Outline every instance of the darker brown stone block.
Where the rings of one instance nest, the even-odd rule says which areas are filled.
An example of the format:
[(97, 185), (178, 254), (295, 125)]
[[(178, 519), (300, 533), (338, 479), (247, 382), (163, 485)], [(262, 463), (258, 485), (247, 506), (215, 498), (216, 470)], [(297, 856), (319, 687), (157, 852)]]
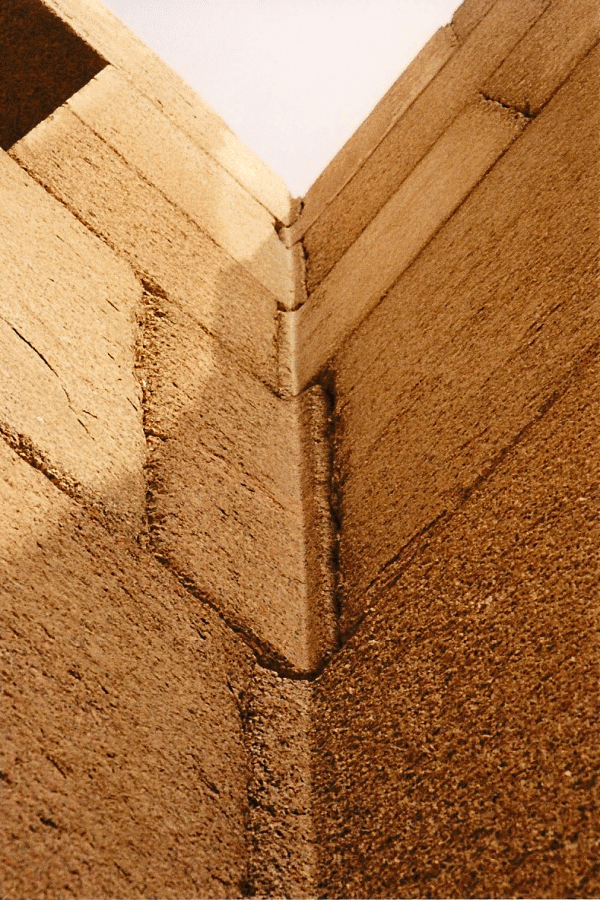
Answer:
[(3, 0), (0, 9), (0, 58), (2, 62), (2, 78), (0, 82), (0, 147), (6, 150), (51, 113), (99, 72), (106, 64), (102, 58), (38, 0)]
[(599, 890), (598, 776), (600, 769), (598, 666), (598, 500), (598, 368), (588, 362), (527, 436), (512, 448), (494, 475), (476, 490), (452, 519), (421, 540), (410, 563), (392, 574), (373, 600), (377, 605), (319, 682), (317, 696), (315, 828), (322, 836), (320, 897), (598, 897)]
[(5, 898), (122, 897), (239, 897), (246, 877), (246, 824), (248, 757), (239, 704), (251, 681), (253, 658), (244, 644), (223, 625), (218, 616), (191, 598), (161, 566), (134, 544), (102, 528), (0, 441), (0, 648), (2, 741), (0, 748), (0, 896)]

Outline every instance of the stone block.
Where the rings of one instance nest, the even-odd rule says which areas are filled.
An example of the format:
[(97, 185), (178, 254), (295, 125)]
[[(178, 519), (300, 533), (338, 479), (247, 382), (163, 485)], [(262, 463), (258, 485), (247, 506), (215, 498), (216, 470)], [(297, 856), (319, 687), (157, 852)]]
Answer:
[(329, 467), (326, 426), (314, 391), (298, 401), (283, 401), (236, 364), (233, 357), (168, 300), (146, 292), (141, 376), (144, 384), (145, 427), (148, 438), (149, 518), (152, 544), (193, 589), (218, 608), (232, 625), (243, 630), (266, 660), (290, 669), (313, 670), (332, 645), (334, 629), (329, 557), (327, 504)]
[(110, 535), (0, 441), (0, 505), (4, 513), (0, 547), (0, 642), (2, 646), (2, 816), (0, 822), (0, 889), (3, 896), (162, 896), (242, 896), (247, 864), (245, 830), (249, 765), (238, 698), (246, 695), (252, 675), (253, 655), (213, 612), (190, 597), (166, 571), (136, 545)]
[(307, 230), (323, 212), (325, 208), (341, 191), (359, 168), (367, 163), (369, 156), (456, 50), (457, 42), (450, 26), (438, 30), (393, 85), (312, 186), (304, 199), (302, 210), (297, 222), (290, 229), (295, 240), (301, 239)]
[(20, 451), (38, 460), (48, 474), (95, 504), (103, 505), (132, 520), (133, 527), (139, 528), (145, 502), (143, 467), (145, 456), (140, 387), (134, 373), (138, 310), (142, 291), (129, 266), (115, 255), (5, 154), (0, 152), (0, 185), (3, 239), (0, 248), (2, 283), (0, 302), (0, 429)]
[(302, 511), (285, 506), (258, 488), (255, 482), (197, 444), (192, 453), (180, 454), (188, 433), (184, 431), (179, 441), (160, 444), (151, 453), (150, 489), (152, 494), (149, 516), (154, 544), (157, 551), (190, 587), (222, 612), (227, 621), (245, 634), (248, 640), (256, 646), (263, 662), (289, 672), (310, 669)]
[(418, 539), (413, 556), (377, 588), (376, 606), (314, 687), (314, 804), (320, 875), (314, 895), (329, 897), (594, 897), (599, 894), (597, 805), (600, 766), (598, 665), (600, 660), (598, 633), (598, 411), (599, 371), (587, 359), (536, 424), (513, 445), (493, 473), (463, 502), (452, 519)]
[(233, 259), (183, 213), (75, 115), (67, 104), (10, 149), (12, 156), (117, 252), (123, 255), (138, 273), (157, 282), (164, 292), (204, 328), (233, 350), (242, 363), (270, 384), (274, 381), (274, 338), (277, 301), (242, 265)]
[(598, 43), (600, 36), (600, 8), (596, 0), (564, 0), (552, 4), (521, 40), (500, 66), (487, 80), (482, 87), (486, 95), (536, 116), (583, 57)]
[(219, 163), (267, 209), (283, 223), (288, 225), (295, 214), (295, 206), (285, 185), (255, 154), (238, 139), (218, 115), (177, 75), (130, 31), (98, 0), (44, 0), (45, 5), (51, 9), (106, 60), (129, 76), (138, 90), (143, 93), (197, 144)]
[(372, 310), (442, 225), (525, 127), (525, 118), (496, 104), (478, 99), (458, 117), (414, 170), (296, 315), (298, 335), (298, 378), (301, 388), (313, 379), (347, 336)]
[(138, 173), (192, 220), (235, 260), (245, 268), (284, 305), (293, 305), (294, 281), (289, 251), (277, 234), (274, 217), (206, 152), (200, 149), (149, 100), (137, 91), (132, 83), (112, 66), (108, 66), (69, 101), (69, 108), (96, 134), (104, 140)]
[(304, 681), (282, 678), (272, 671), (257, 670), (245, 707), (252, 763), (249, 784), (250, 809), (248, 825), (251, 845), (254, 849), (250, 862), (249, 887), (253, 896), (308, 898), (314, 897), (317, 851), (317, 842), (313, 827), (312, 788), (312, 683)]
[(345, 590), (344, 629), (352, 628), (368, 602), (365, 592), (425, 528), (452, 510), (528, 424), (538, 416), (581, 355), (597, 337), (598, 160), (597, 155), (598, 111), (597, 52), (590, 56), (426, 248), (374, 313), (363, 323), (334, 361), (339, 428), (336, 464), (341, 482), (342, 528), (340, 559)]
[(481, 85), (506, 57), (547, 6), (546, 0), (498, 0), (403, 115), (324, 213), (305, 234), (304, 243), (308, 255), (307, 272), (307, 287), (312, 293), (398, 189), (409, 174), (456, 118), (479, 94)]
[(478, 25), (494, 4), (495, 0), (465, 0), (457, 9), (453, 15), (451, 25), (459, 41), (463, 42), (473, 29)]

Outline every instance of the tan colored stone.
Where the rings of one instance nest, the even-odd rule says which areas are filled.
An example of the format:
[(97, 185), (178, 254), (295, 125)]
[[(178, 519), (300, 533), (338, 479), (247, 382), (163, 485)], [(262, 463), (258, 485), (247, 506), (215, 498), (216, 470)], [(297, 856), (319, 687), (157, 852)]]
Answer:
[(290, 254), (275, 230), (273, 216), (204, 151), (200, 149), (117, 70), (108, 66), (68, 102), (69, 108), (116, 151), (130, 165), (179, 209), (185, 213), (235, 260), (251, 272), (258, 281), (286, 305), (294, 305), (294, 282)]
[[(299, 516), (302, 500), (300, 486), (300, 450), (296, 406), (280, 399), (236, 363), (235, 358), (208, 335), (187, 315), (163, 298), (147, 294), (145, 307), (143, 363), (145, 420), (147, 433), (175, 447), (172, 452), (193, 461), (199, 446), (236, 470), (240, 479), (248, 479), (261, 491)], [(183, 496), (191, 489), (186, 482), (182, 486)]]
[[(25, 453), (42, 454), (47, 470), (104, 504), (109, 502), (139, 525), (144, 506), (145, 489), (142, 470), (145, 457), (140, 388), (134, 373), (137, 313), (142, 291), (128, 265), (117, 257), (27, 175), (5, 154), (0, 152), (0, 186), (2, 214), (0, 313), (0, 427)], [(118, 496), (112, 496), (115, 480), (127, 485), (127, 490)]]
[(5, 897), (129, 897), (242, 896), (247, 864), (245, 830), (249, 768), (238, 698), (247, 693), (254, 660), (244, 644), (209, 610), (188, 595), (163, 568), (133, 545), (111, 538), (79, 508), (0, 442), (0, 507), (3, 511), (0, 544), (0, 639), (2, 646), (2, 713), (0, 851), (0, 890)]
[(256, 673), (247, 702), (248, 733), (253, 764), (249, 784), (250, 808), (248, 826), (254, 853), (250, 857), (249, 887), (251, 896), (307, 898), (314, 897), (317, 854), (317, 842), (313, 827), (312, 788), (312, 686), (310, 682), (282, 678), (273, 672), (263, 670)]
[(568, 390), (509, 452), (452, 517), (417, 542), (413, 553), (371, 597), (375, 608), (315, 686), (314, 805), (320, 872), (314, 895), (322, 897), (596, 897), (599, 892), (597, 815), (600, 765), (598, 663), (598, 544), (600, 539), (598, 482), (599, 368), (588, 365), (568, 383)]
[(340, 436), (337, 459), (342, 481), (342, 536), (340, 556), (345, 594), (344, 628), (350, 628), (366, 607), (365, 591), (424, 528), (453, 508), (528, 424), (538, 416), (586, 348), (597, 338), (598, 164), (597, 53), (591, 55), (403, 276), (381, 306), (366, 320), (334, 363)]
[(376, 106), (372, 112), (326, 168), (307, 193), (299, 219), (291, 228), (293, 238), (298, 241), (322, 213), (327, 204), (342, 190), (360, 166), (365, 164), (368, 157), (455, 51), (457, 43), (451, 27), (446, 27), (438, 30)]
[(497, 105), (479, 99), (458, 117), (353, 245), (298, 313), (298, 383), (302, 387), (314, 378), (344, 339), (377, 304), (401, 274), (506, 149), (522, 131), (526, 123), (524, 118)]
[(305, 235), (304, 242), (308, 255), (307, 284), (308, 292), (312, 293), (400, 186), (405, 179), (458, 115), (478, 97), (481, 85), (506, 57), (548, 5), (548, 0), (497, 0), (488, 13), (416, 99), (343, 190)]
[(333, 645), (335, 630), (328, 535), (329, 451), (326, 427), (313, 391), (296, 403), (280, 399), (236, 364), (235, 360), (187, 316), (163, 298), (147, 293), (144, 321), (143, 371), (146, 431), (149, 441), (149, 521), (153, 544), (196, 591), (205, 596), (234, 626), (243, 628), (266, 661), (276, 660), (286, 669), (314, 670)]
[(130, 77), (138, 90), (142, 92), (201, 148), (207, 152), (261, 203), (281, 221), (287, 225), (295, 213), (295, 206), (283, 181), (268, 169), (264, 163), (238, 139), (224, 122), (194, 91), (131, 32), (98, 0), (44, 0), (45, 5), (52, 9), (103, 57)]
[(555, 0), (483, 86), (484, 92), (489, 96), (533, 115), (537, 115), (553, 94), (592, 47), (597, 46), (600, 36), (600, 7), (596, 0)]
[[(227, 621), (242, 631), (257, 646), (263, 661), (287, 671), (312, 669), (307, 613), (302, 510), (290, 509), (260, 490), (255, 482), (198, 444), (192, 444), (193, 433), (182, 420), (179, 441), (158, 444), (150, 458), (152, 499), (149, 512), (153, 540), (158, 553), (168, 559), (171, 566), (194, 590), (222, 612)], [(194, 452), (182, 454), (189, 441)]]
[(146, 181), (65, 105), (12, 148), (11, 155), (58, 197), (117, 252), (125, 256), (137, 271), (155, 280), (168, 295), (205, 328), (233, 350), (243, 363), (270, 384), (274, 379), (274, 345), (276, 298), (259, 284), (243, 267), (229, 256), (154, 187)]
[(459, 41), (463, 42), (475, 27), (478, 25), (494, 4), (495, 0), (465, 0), (456, 10), (452, 18), (452, 27)]

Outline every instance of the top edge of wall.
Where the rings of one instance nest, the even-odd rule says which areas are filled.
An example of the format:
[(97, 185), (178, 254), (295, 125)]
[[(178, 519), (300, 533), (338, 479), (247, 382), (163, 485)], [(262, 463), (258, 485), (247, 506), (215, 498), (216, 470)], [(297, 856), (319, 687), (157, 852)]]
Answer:
[(305, 195), (298, 237), (307, 230), (321, 212), (341, 190), (380, 143), (413, 102), (442, 68), (494, 4), (497, 0), (465, 0), (454, 13), (451, 23), (438, 29), (377, 104), (369, 115), (315, 181)]
[(296, 205), (282, 179), (270, 170), (231, 130), (227, 125), (195, 91), (98, 0), (39, 0), (52, 11), (109, 63), (125, 72), (140, 92), (144, 94), (172, 121), (231, 175), (277, 219), (288, 225), (294, 217)]

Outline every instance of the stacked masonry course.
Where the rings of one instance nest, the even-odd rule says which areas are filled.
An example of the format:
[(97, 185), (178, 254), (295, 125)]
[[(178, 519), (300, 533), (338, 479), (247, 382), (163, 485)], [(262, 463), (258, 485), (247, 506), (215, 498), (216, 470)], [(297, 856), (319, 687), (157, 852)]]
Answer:
[(0, 9), (0, 55), (9, 63), (0, 91), (0, 632), (2, 688), (0, 767), (0, 893), (1, 897), (595, 897), (600, 893), (598, 678), (598, 341), (599, 13), (596, 0), (467, 0), (426, 46), (299, 203), (196, 95), (95, 0), (5, 0)]

